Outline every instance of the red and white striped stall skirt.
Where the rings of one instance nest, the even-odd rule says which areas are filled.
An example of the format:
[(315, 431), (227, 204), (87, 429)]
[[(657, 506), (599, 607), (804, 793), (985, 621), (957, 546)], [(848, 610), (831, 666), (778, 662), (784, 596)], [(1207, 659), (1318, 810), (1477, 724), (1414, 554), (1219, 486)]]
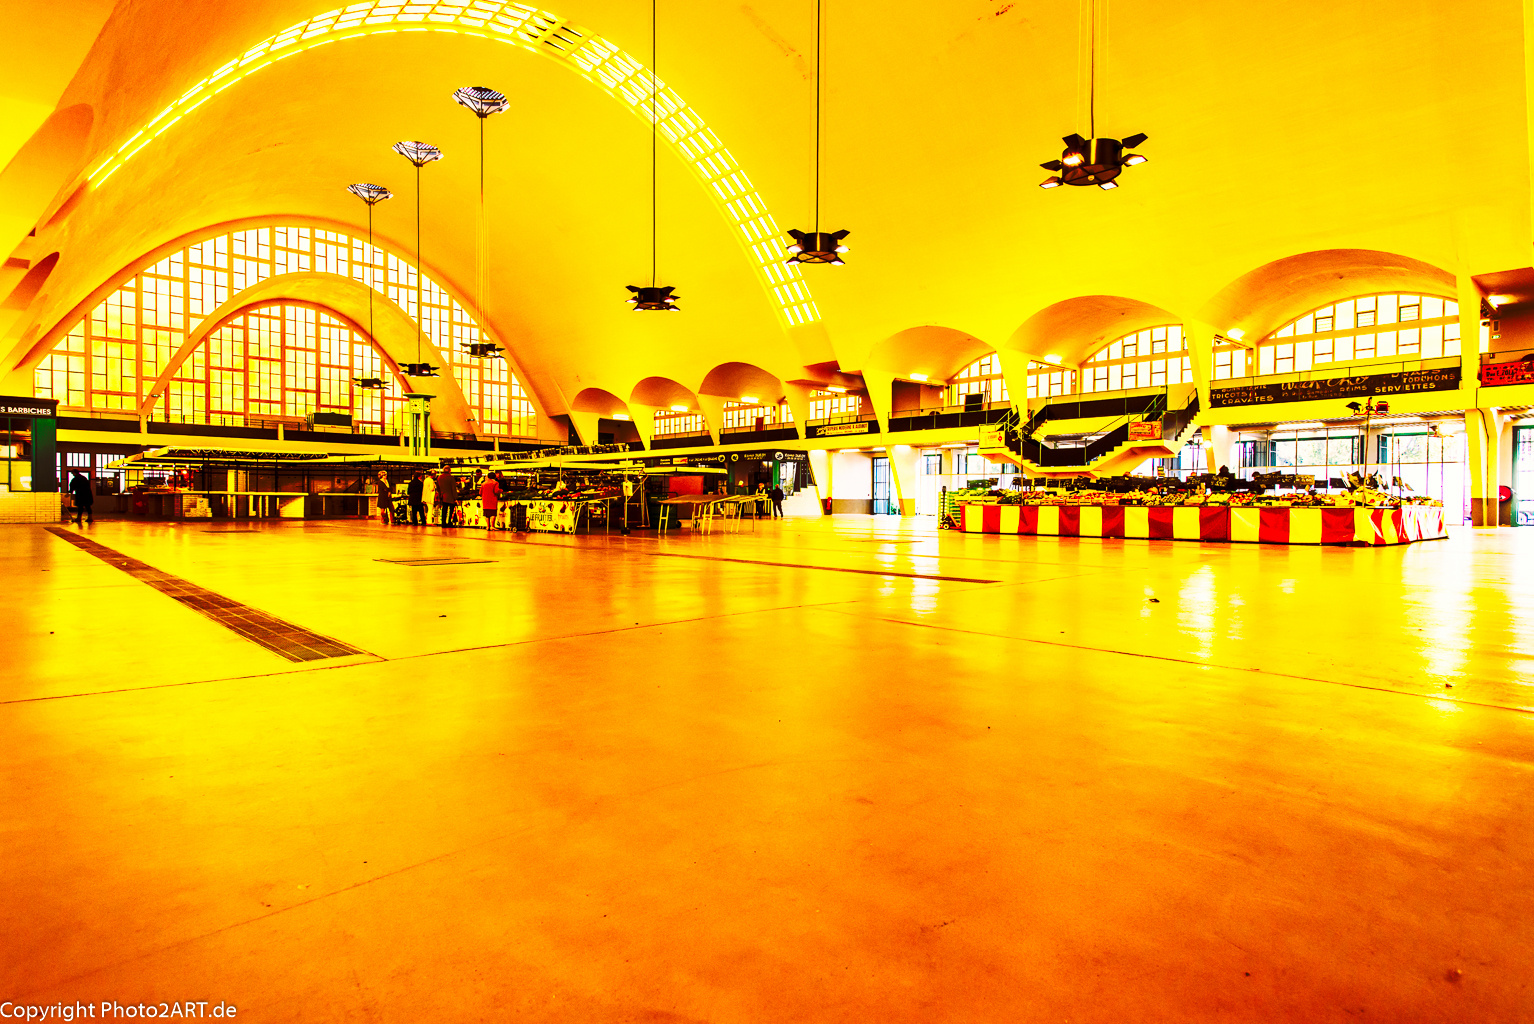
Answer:
[(1400, 508), (1308, 507), (1168, 507), (1073, 505), (1008, 505), (964, 503), (962, 518), (964, 532), (1287, 544), (1387, 545), (1447, 537), (1443, 507), (1407, 506)]

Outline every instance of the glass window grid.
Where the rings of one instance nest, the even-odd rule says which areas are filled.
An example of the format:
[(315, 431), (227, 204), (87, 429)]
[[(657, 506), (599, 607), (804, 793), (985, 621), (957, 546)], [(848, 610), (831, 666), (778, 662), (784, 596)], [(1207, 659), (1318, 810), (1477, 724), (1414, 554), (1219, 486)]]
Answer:
[[(228, 233), (200, 241), (146, 269), (124, 284), (80, 321), (42, 361), (34, 374), (35, 395), (59, 399), (62, 409), (134, 413), (186, 338), (233, 295), (276, 274), (319, 271), (347, 276), (381, 292), (405, 309), (438, 349), (465, 397), (476, 432), (487, 436), (536, 437), (536, 413), (523, 387), (504, 359), (473, 359), (464, 346), (491, 340), (466, 309), (428, 277), (418, 292), (414, 266), (349, 234), (292, 225)], [(151, 419), (189, 419), (209, 415), (208, 394), (182, 386), (187, 378), (181, 370), (150, 410)], [(206, 344), (188, 360), (190, 380), (206, 379), (196, 360), (207, 360)], [(236, 413), (220, 403), (222, 418), (232, 421)], [(229, 367), (221, 367), (226, 386)]]
[(964, 406), (966, 397), (973, 394), (980, 394), (984, 403), (1005, 403), (1010, 400), (1007, 387), (1002, 374), (999, 356), (993, 353), (982, 357), (963, 369), (948, 382), (946, 405), (950, 407)]
[(815, 421), (830, 421), (856, 419), (861, 415), (862, 401), (860, 396), (814, 389), (811, 393), (810, 410), (810, 420)]
[(702, 414), (695, 412), (681, 412), (669, 410), (657, 410), (654, 419), (654, 436), (668, 436), (698, 434), (704, 434), (706, 430)]
[[(1188, 351), (1181, 325), (1169, 324), (1149, 328), (1126, 335), (1109, 343), (1084, 362), (1081, 372), (1081, 393), (1138, 389), (1192, 382), (1191, 359), (1177, 354)], [(1052, 372), (1048, 367), (1034, 364), (1029, 374)]]
[(1383, 293), (1346, 299), (1308, 312), (1258, 343), (1255, 375), (1261, 376), (1303, 372), (1316, 366), (1380, 358), (1427, 359), (1460, 355), (1459, 303), (1449, 299), (1419, 294)]
[(723, 405), (723, 421), (722, 425), (724, 429), (754, 429), (758, 418), (762, 419), (764, 428), (771, 427), (792, 422), (792, 414), (785, 401), (774, 405), (752, 404), (727, 400)]

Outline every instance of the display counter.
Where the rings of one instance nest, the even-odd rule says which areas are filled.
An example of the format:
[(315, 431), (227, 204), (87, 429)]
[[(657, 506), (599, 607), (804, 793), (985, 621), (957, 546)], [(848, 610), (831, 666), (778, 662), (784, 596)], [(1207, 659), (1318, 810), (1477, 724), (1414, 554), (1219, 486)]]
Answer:
[(1284, 544), (1387, 545), (1447, 537), (1444, 509), (1438, 506), (1352, 507), (1160, 506), (1071, 504), (1028, 505), (967, 501), (961, 504), (960, 526), (964, 532), (1140, 539), (1153, 539)]

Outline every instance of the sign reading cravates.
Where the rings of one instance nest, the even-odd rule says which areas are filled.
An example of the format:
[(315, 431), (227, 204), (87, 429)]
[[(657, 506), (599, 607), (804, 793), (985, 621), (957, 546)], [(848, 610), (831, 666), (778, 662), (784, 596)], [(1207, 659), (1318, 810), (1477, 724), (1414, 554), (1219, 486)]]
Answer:
[(1160, 440), (1162, 436), (1160, 421), (1141, 421), (1129, 421), (1128, 426), (1128, 440), (1132, 441), (1139, 440)]
[(1210, 406), (1217, 408), (1240, 406), (1378, 396), (1385, 395), (1458, 390), (1460, 373), (1457, 367), (1350, 377), (1338, 377), (1212, 389)]
[(0, 396), (0, 416), (56, 417), (58, 400), (13, 396)]
[(1534, 359), (1525, 358), (1517, 361), (1501, 363), (1491, 363), (1483, 365), (1480, 370), (1480, 383), (1484, 386), (1493, 386), (1534, 383)]
[(527, 522), (531, 530), (551, 532), (575, 533), (576, 505), (572, 502), (562, 501), (535, 500), (527, 502), (528, 508)]
[(873, 426), (871, 421), (858, 421), (856, 422), (820, 424), (809, 426), (810, 436), (815, 437), (833, 436), (870, 433)]

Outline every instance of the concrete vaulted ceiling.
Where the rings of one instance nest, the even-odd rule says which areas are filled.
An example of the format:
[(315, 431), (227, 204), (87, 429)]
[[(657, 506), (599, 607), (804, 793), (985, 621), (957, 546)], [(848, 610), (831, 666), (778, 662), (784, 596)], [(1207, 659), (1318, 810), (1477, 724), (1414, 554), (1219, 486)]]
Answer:
[[(199, 4), (138, 0), (112, 9), (88, 54), (62, 40), (44, 55), (54, 77), (73, 80), (50, 101), (68, 114), (38, 146), (21, 143), (0, 181), (0, 222), (32, 226), (0, 284), (7, 296), (35, 263), (57, 251), (56, 265), (0, 327), (0, 350), (22, 352), (106, 281), (161, 245), (227, 221), (273, 215), (366, 227), (364, 207), (342, 189), (363, 179), (390, 185), (397, 197), (377, 208), (378, 235), (400, 251), (414, 250), (414, 170), (388, 147), (401, 138), (436, 142), (448, 156), (423, 171), (424, 260), (430, 272), (476, 298), (477, 121), (448, 97), (458, 85), (487, 84), (512, 96), (512, 110), (487, 122), (490, 253), (483, 312), (497, 338), (513, 348), (544, 408), (561, 412), (592, 388), (625, 398), (651, 377), (698, 395), (717, 367), (742, 363), (784, 382), (829, 359), (858, 370), (931, 337), (944, 370), (959, 352), (1006, 348), (1039, 329), (1076, 334), (1049, 348), (1081, 357), (1100, 341), (1103, 317), (1067, 315), (1083, 297), (1121, 297), (1133, 309), (1228, 326), (1244, 317), (1265, 329), (1310, 306), (1323, 285), (1351, 293), (1377, 281), (1438, 282), (1530, 265), (1530, 142), (1522, 7), (1487, 0), (1409, 8), (1379, 0), (1340, 6), (1309, 0), (1280, 6), (1114, 2), (1099, 63), (1098, 133), (1149, 132), (1148, 164), (1126, 171), (1120, 190), (1036, 188), (1064, 133), (1085, 130), (1077, 5), (981, 0), (826, 4), (822, 226), (851, 228), (847, 266), (806, 270), (825, 328), (788, 330), (718, 201), (664, 145), (659, 157), (659, 282), (676, 286), (684, 313), (661, 316), (630, 312), (623, 285), (650, 283), (650, 131), (625, 105), (555, 62), (501, 42), (429, 31), (369, 35), (304, 51), (253, 74), (185, 115), (96, 188), (79, 191), (84, 176), (191, 85), (262, 39), (322, 12), (322, 5), (289, 0)], [(808, 0), (721, 4), (684, 0), (660, 5), (659, 73), (731, 150), (781, 228), (812, 226), (813, 4)], [(571, 0), (554, 13), (648, 59), (649, 9), (616, 0)], [(1295, 265), (1283, 261), (1336, 249), (1382, 255)], [(19, 15), (34, 27), (66, 15), (38, 4)]]

